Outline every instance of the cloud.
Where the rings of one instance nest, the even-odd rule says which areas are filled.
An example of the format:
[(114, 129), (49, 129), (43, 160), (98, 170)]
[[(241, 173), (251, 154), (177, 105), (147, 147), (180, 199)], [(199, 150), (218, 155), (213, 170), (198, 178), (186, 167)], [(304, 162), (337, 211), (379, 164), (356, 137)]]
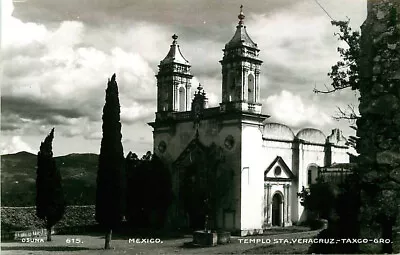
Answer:
[[(217, 106), (221, 98), (221, 66), (219, 62), (223, 54), (221, 50), (234, 34), (240, 1), (236, 0), (222, 7), (218, 1), (173, 0), (169, 1), (118, 1), (98, 0), (95, 5), (85, 1), (73, 0), (67, 2), (50, 0), (27, 1), (23, 3), (17, 3), (12, 17), (13, 5), (10, 1), (3, 1), (2, 19), (7, 20), (1, 30), (3, 75), (2, 82), (2, 131), (9, 137), (28, 135), (35, 136), (47, 134), (54, 125), (66, 144), (59, 147), (65, 150), (80, 149), (69, 142), (86, 144), (90, 150), (98, 152), (98, 141), (101, 136), (101, 117), (104, 104), (107, 79), (116, 72), (120, 92), (121, 120), (126, 144), (133, 148), (139, 143), (143, 151), (151, 147), (151, 128), (144, 123), (153, 119), (156, 105), (156, 76), (158, 63), (167, 53), (172, 40), (171, 35), (177, 32), (182, 53), (191, 62), (193, 75), (192, 92), (196, 91), (199, 81), (204, 86), (211, 106)], [(315, 108), (327, 109), (345, 101), (347, 97), (327, 97), (323, 100), (314, 100), (310, 95), (315, 83), (318, 87), (329, 83), (326, 74), (337, 59), (337, 41), (332, 35), (334, 31), (323, 11), (312, 1), (277, 0), (245, 3), (246, 26), (251, 37), (259, 46), (264, 63), (261, 72), (262, 102), (269, 102), (276, 97), (285, 101), (296, 100), (304, 106), (301, 114), (321, 119), (322, 114), (315, 113)], [(334, 17), (357, 16), (356, 21), (362, 20), (358, 12), (360, 3), (365, 4), (365, 0), (320, 1)], [(315, 124), (295, 118), (295, 125)], [(277, 116), (281, 113), (274, 108), (273, 115)], [(138, 137), (145, 137), (145, 143), (141, 143)], [(282, 90), (289, 92), (290, 96), (282, 94)], [(274, 106), (264, 105), (269, 109)]]
[(292, 94), (291, 92), (284, 90), (279, 94), (270, 96), (265, 100), (265, 105), (267, 109), (268, 114), (270, 114), (277, 120), (294, 127), (309, 126), (309, 125), (319, 127), (325, 126), (332, 123), (332, 118), (322, 111), (316, 104), (310, 103), (305, 104), (300, 96)]
[(9, 142), (2, 142), (0, 145), (1, 155), (14, 153), (22, 151), (24, 151), (32, 153), (37, 153), (25, 142), (24, 142), (20, 136), (13, 136)]
[(127, 106), (121, 106), (121, 113), (120, 115), (122, 124), (132, 124), (136, 122), (141, 121), (147, 120), (150, 121), (154, 116), (155, 111), (156, 113), (156, 107), (149, 107), (144, 104), (140, 104), (136, 102), (132, 102)]
[[(58, 0), (39, 0), (35, 1), (27, 1), (24, 3), (18, 3), (18, 16), (24, 20), (28, 19), (36, 22), (47, 23), (59, 22), (63, 20), (82, 20), (94, 26), (101, 26), (106, 19), (111, 23), (120, 23), (134, 19), (135, 21), (150, 20), (159, 23), (169, 23), (176, 27), (179, 26), (200, 25), (216, 27), (223, 24), (221, 20), (235, 19), (239, 11), (239, 6), (244, 2), (241, 0), (235, 0), (231, 1), (227, 4), (221, 5), (220, 2), (211, 0), (207, 1), (187, 0), (172, 0), (166, 1), (162, 0), (148, 1), (113, 0), (96, 0), (95, 3), (89, 1), (71, 0), (67, 2)], [(259, 12), (263, 10), (271, 12), (286, 8), (295, 4), (294, 0), (281, 0), (277, 1), (259, 1), (255, 3), (249, 2), (244, 3), (244, 9), (246, 13), (253, 12)]]
[(218, 107), (221, 100), (220, 99), (216, 94), (212, 93), (207, 93), (206, 95), (208, 99), (208, 106), (211, 107)]
[(59, 124), (63, 122), (62, 119), (69, 118), (76, 118), (84, 116), (79, 110), (74, 107), (68, 108), (61, 104), (53, 104), (39, 100), (35, 100), (31, 98), (26, 98), (6, 95), (2, 97), (1, 104), (2, 112), (5, 114), (15, 114), (23, 118), (35, 120), (46, 120), (50, 124)]
[(315, 80), (322, 81), (327, 79), (326, 73), (330, 70), (330, 66), (334, 64), (338, 59), (338, 54), (336, 53), (337, 43), (333, 36), (334, 30), (328, 20), (323, 16), (305, 16), (290, 9), (271, 15), (252, 15), (247, 22), (248, 27), (248, 31), (254, 41), (257, 42), (260, 49), (260, 58), (265, 61), (262, 68), (262, 74), (265, 78), (262, 80), (263, 86), (296, 87), (294, 86), (308, 87), (312, 86)]
[[(65, 136), (83, 135), (90, 138), (97, 137), (84, 132), (73, 119), (88, 118), (88, 123), (100, 121), (104, 102), (107, 80), (115, 71), (119, 85), (122, 120), (129, 124), (136, 120), (141, 120), (150, 116), (150, 110), (154, 113), (156, 97), (155, 74), (148, 61), (154, 58), (149, 47), (155, 47), (155, 45), (146, 43), (147, 39), (164, 37), (164, 33), (159, 33), (155, 27), (140, 23), (135, 27), (121, 28), (117, 31), (111, 32), (110, 28), (102, 30), (94, 30), (79, 21), (64, 21), (56, 26), (46, 26), (29, 22), (25, 23), (13, 17), (8, 17), (9, 23), (5, 26), (4, 35), (8, 39), (3, 45), (3, 61), (4, 70), (2, 84), (2, 115), (8, 116), (8, 122), (2, 125), (2, 130), (40, 130), (26, 125), (42, 125), (46, 129), (48, 125), (63, 126), (69, 126), (69, 131), (64, 132)], [(140, 48), (126, 42), (129, 37), (133, 39), (143, 37), (144, 41), (140, 43)], [(97, 41), (102, 41), (103, 35), (109, 35), (104, 37), (108, 45), (102, 49), (98, 46)], [(31, 120), (23, 124), (17, 118)], [(113, 34), (115, 38), (108, 36)]]

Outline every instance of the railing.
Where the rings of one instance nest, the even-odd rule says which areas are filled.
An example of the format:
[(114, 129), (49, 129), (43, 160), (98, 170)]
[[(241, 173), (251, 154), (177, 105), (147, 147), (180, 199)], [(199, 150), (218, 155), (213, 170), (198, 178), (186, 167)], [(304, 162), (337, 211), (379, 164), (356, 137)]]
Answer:
[[(184, 112), (157, 112), (156, 115), (156, 120), (190, 120), (194, 118), (192, 111), (186, 111)], [(212, 108), (208, 108), (204, 109), (202, 118), (203, 117), (208, 117), (216, 115), (220, 113), (220, 108), (218, 107), (214, 107)]]
[(180, 120), (187, 120), (192, 118), (192, 112), (188, 111), (186, 112), (177, 112), (173, 114), (173, 119)]
[(318, 178), (320, 178), (326, 182), (334, 183), (336, 184), (345, 183), (343, 182), (347, 179), (345, 178), (349, 176), (353, 173), (351, 170), (344, 168), (335, 168), (325, 167), (323, 168), (319, 168), (318, 171)]
[[(223, 104), (219, 107), (207, 108), (203, 110), (202, 117), (209, 117), (217, 115), (222, 112), (247, 112), (251, 113), (260, 114), (261, 112), (261, 104), (257, 103), (248, 103), (244, 101), (240, 101), (236, 102), (227, 102)], [(179, 112), (175, 112), (169, 111), (171, 112), (156, 112), (156, 120), (160, 121), (169, 120), (190, 120), (194, 118), (192, 111)]]
[(240, 101), (238, 102), (229, 102), (224, 104), (226, 105), (221, 108), (224, 108), (220, 110), (225, 111), (237, 111), (244, 112), (257, 113), (257, 114), (261, 113), (261, 104), (257, 103), (249, 103), (244, 101)]

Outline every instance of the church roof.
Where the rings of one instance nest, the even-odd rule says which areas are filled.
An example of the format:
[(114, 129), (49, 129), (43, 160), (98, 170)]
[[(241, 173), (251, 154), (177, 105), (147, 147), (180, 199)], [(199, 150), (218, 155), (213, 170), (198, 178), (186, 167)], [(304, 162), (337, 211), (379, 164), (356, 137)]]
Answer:
[(231, 48), (235, 48), (243, 46), (247, 46), (253, 48), (257, 48), (257, 44), (251, 39), (246, 30), (246, 26), (244, 26), (244, 22), (243, 21), (245, 17), (242, 10), (243, 6), (241, 6), (240, 9), (240, 13), (238, 16), (239, 20), (239, 24), (237, 25), (235, 34), (234, 35), (230, 41), (225, 45), (225, 49)]
[(305, 142), (320, 144), (325, 144), (326, 140), (326, 136), (323, 133), (323, 132), (317, 129), (311, 128), (304, 128), (297, 133), (296, 137), (301, 140)]
[(189, 61), (185, 59), (181, 52), (178, 44), (177, 41), (178, 36), (175, 34), (172, 36), (173, 42), (167, 55), (160, 63), (161, 65), (163, 64), (176, 63), (185, 65), (189, 65)]
[(280, 140), (289, 141), (293, 141), (295, 137), (295, 136), (292, 130), (288, 126), (278, 123), (267, 123), (264, 125), (263, 132), (263, 138), (265, 139)]

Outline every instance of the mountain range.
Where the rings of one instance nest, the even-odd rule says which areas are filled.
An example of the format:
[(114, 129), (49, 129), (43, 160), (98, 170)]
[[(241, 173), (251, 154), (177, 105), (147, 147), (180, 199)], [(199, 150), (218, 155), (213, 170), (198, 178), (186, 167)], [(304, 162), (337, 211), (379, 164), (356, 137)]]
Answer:
[[(36, 177), (37, 155), (27, 152), (20, 152), (13, 154), (1, 155), (1, 206), (31, 206), (35, 205), (36, 193)], [(61, 173), (62, 178), (62, 182), (65, 198), (68, 205), (90, 205), (95, 204), (96, 184), (98, 158), (98, 154), (70, 154), (63, 156), (55, 157), (56, 164)]]

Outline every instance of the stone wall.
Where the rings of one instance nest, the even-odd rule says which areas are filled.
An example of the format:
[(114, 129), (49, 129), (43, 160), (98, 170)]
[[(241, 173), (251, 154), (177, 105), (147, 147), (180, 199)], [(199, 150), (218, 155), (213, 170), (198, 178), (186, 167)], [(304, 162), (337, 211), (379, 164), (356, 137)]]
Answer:
[(393, 1), (383, 0), (375, 0), (368, 3), (368, 17), (362, 27), (361, 46), (361, 54), (360, 61), (361, 65), (360, 74), (361, 79), (360, 88), (360, 102), (359, 109), (361, 117), (357, 122), (358, 130), (357, 135), (361, 138), (357, 146), (357, 150), (360, 154), (360, 163), (368, 166), (378, 163), (382, 170), (389, 170), (389, 168), (400, 164), (400, 131), (400, 54), (400, 25), (399, 21), (400, 5), (400, 0)]
[[(362, 190), (362, 203), (364, 207), (361, 211), (362, 221), (367, 222), (373, 220), (381, 226), (381, 238), (392, 238), (392, 229), (398, 209), (399, 196), (397, 191), (400, 180), (400, 77), (400, 0), (368, 0), (368, 16), (362, 27), (361, 39), (360, 72), (360, 100), (359, 111), (361, 116), (357, 121), (357, 135), (360, 139), (357, 144), (359, 169), (361, 180), (366, 185)], [(389, 247), (386, 252), (391, 252)]]
[[(2, 227), (1, 230), (2, 234), (8, 233), (12, 233), (12, 236), (14, 236), (14, 231), (25, 230), (33, 230), (37, 229), (44, 228), (44, 222), (36, 217), (36, 207), (32, 206), (33, 207), (1, 207), (1, 223)], [(89, 205), (87, 206), (67, 206), (65, 213), (63, 217), (54, 227), (57, 231), (55, 232), (62, 232), (68, 229), (76, 227), (85, 226), (90, 226), (97, 225), (97, 222), (95, 220), (95, 205)]]

